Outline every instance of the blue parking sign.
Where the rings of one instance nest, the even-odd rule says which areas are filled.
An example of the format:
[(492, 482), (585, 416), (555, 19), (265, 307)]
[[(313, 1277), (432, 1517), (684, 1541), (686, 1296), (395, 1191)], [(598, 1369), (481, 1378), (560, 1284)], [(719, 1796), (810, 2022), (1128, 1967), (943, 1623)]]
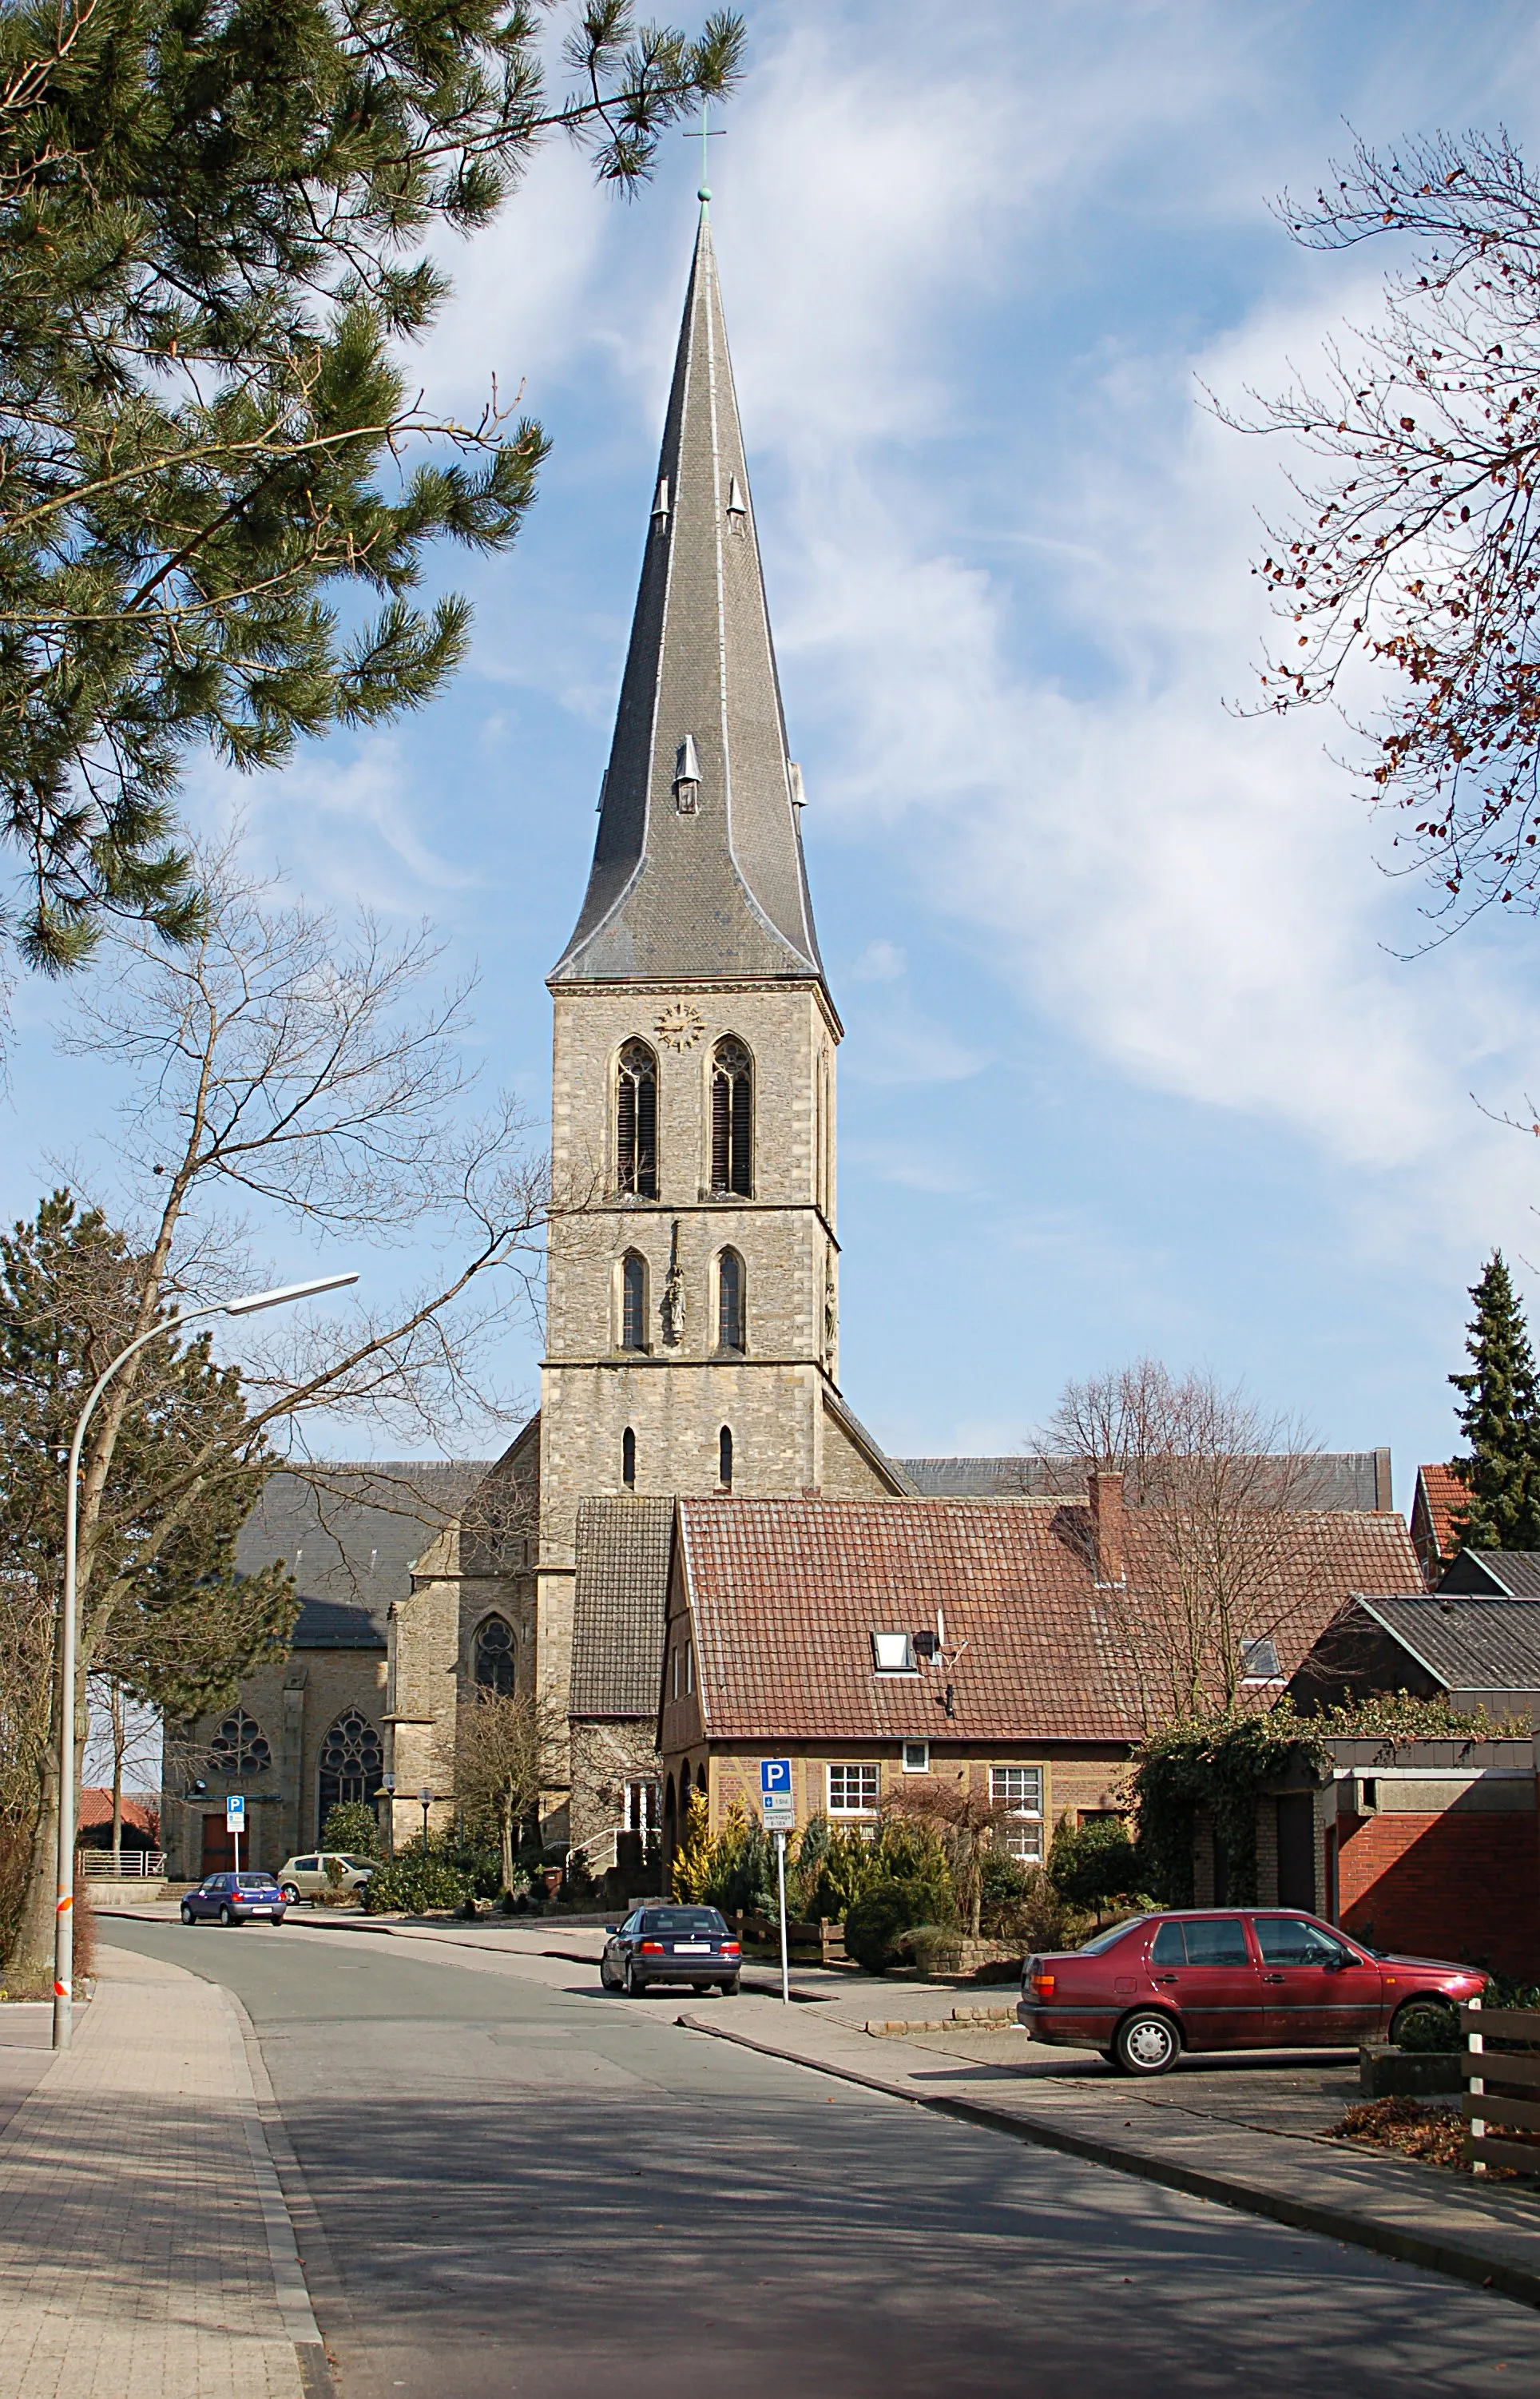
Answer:
[(790, 1796), (792, 1789), (790, 1759), (780, 1758), (761, 1760), (761, 1785), (763, 1796)]

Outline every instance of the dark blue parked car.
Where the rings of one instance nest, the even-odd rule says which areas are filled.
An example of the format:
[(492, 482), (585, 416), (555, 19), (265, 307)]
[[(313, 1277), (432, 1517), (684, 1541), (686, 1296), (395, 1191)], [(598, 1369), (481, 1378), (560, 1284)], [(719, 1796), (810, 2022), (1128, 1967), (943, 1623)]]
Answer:
[(729, 1935), (725, 1920), (714, 1907), (682, 1905), (653, 1905), (634, 1910), (620, 1926), (605, 1928), (609, 1934), (601, 1961), (601, 1980), (604, 1988), (636, 1996), (655, 1982), (704, 1986), (715, 1985), (728, 1997), (737, 1993), (741, 1962), (740, 1944)]
[(263, 1872), (221, 1872), (205, 1877), (196, 1890), (184, 1896), (180, 1905), (182, 1924), (216, 1920), (227, 1926), (245, 1923), (253, 1919), (280, 1924), (284, 1919), (285, 1903), (282, 1891), (272, 1876)]

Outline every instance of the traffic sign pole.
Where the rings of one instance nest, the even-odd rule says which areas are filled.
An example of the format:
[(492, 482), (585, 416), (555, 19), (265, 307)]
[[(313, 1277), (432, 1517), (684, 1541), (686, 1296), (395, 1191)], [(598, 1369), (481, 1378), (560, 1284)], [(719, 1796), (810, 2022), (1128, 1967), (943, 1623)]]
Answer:
[(785, 1874), (786, 1837), (785, 1832), (777, 1832), (777, 1842), (782, 1995), (783, 2003), (790, 2004), (788, 1931)]

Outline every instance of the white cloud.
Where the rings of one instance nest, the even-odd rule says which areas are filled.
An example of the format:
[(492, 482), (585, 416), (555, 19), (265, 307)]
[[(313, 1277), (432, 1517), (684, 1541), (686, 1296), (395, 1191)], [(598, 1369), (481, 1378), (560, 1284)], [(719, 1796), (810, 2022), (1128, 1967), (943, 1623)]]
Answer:
[(890, 940), (879, 939), (869, 942), (855, 962), (844, 970), (844, 980), (858, 983), (888, 983), (902, 979), (907, 971), (907, 959), (904, 951)]
[(337, 744), (305, 750), (285, 769), (252, 780), (206, 766), (190, 783), (193, 820), (222, 828), (241, 820), (246, 846), (262, 862), (276, 855), (280, 871), (314, 900), (350, 908), (364, 906), (387, 915), (419, 917), (426, 902), (469, 888), (476, 878), (438, 853), (424, 837), (399, 745), (389, 735), (365, 739), (350, 757)]

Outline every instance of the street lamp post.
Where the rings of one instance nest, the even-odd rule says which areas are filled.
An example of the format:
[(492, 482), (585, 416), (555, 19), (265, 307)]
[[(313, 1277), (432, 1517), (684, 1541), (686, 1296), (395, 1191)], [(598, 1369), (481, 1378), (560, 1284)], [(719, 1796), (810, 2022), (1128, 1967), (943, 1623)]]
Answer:
[(423, 1851), (426, 1858), (428, 1853), (429, 1842), (429, 1812), (435, 1795), (430, 1788), (425, 1787), (419, 1790), (418, 1797), (423, 1812)]
[(61, 2051), (70, 2048), (73, 2030), (73, 1953), (75, 1823), (74, 1754), (77, 1626), (76, 1579), (78, 1475), (84, 1439), (95, 1407), (112, 1379), (125, 1364), (152, 1341), (192, 1321), (216, 1315), (241, 1316), (349, 1285), (359, 1280), (356, 1272), (349, 1271), (196, 1308), (153, 1326), (120, 1351), (97, 1379), (77, 1419), (68, 1455), (60, 1664), (61, 1709), (55, 1945), (52, 2047)]

